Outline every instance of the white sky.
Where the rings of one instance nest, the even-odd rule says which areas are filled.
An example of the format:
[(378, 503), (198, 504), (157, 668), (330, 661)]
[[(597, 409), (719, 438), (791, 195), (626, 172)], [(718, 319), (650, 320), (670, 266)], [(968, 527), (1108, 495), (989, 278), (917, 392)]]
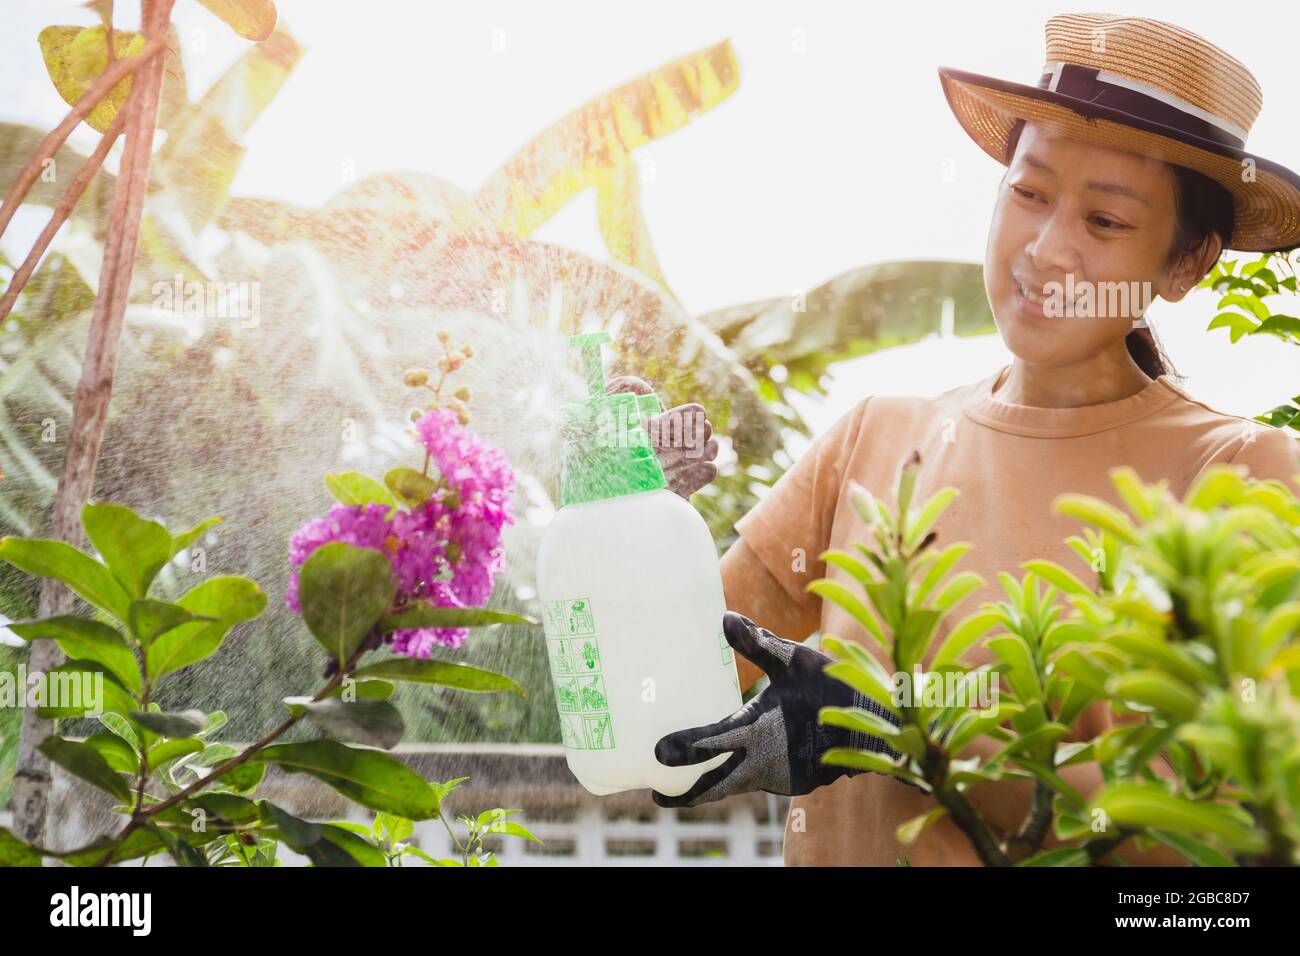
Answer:
[[(675, 58), (730, 37), (742, 72), (738, 91), (719, 107), (637, 155), (655, 164), (655, 180), (643, 186), (645, 214), (668, 281), (694, 313), (808, 288), (851, 268), (893, 258), (946, 258), (982, 262), (992, 198), (1002, 168), (979, 150), (951, 116), (935, 71), (944, 64), (1034, 84), (1043, 61), (1043, 22), (1075, 6), (1054, 2), (974, 3), (725, 2), (674, 0), (658, 3), (544, 1), (439, 3), (390, 0), (280, 0), (281, 19), (307, 49), (300, 66), (247, 138), (248, 154), (234, 185), (235, 192), (319, 205), (343, 186), (347, 163), (360, 176), (401, 169), (433, 173), (472, 191), (517, 148), (553, 121), (602, 91)], [(1210, 39), (1249, 65), (1265, 91), (1265, 107), (1249, 138), (1251, 151), (1300, 169), (1300, 132), (1292, 89), (1297, 8), (1278, 3), (1254, 16), (1231, 16), (1220, 3), (1130, 1), (1122, 12), (1173, 21)], [(1157, 302), (1150, 315), (1194, 395), (1225, 410), (1252, 415), (1287, 397), (1300, 382), (1296, 352), (1273, 339), (1228, 345), (1225, 331), (1204, 332), (1216, 300), (1201, 292), (1174, 308)], [(803, 409), (823, 429), (865, 393), (935, 392), (984, 376), (1007, 358), (994, 336), (989, 341), (932, 342), (838, 365), (829, 401)], [(91, 15), (75, 4), (48, 0), (6, 0), (0, 47), (0, 116), (50, 127), (67, 112), (44, 73), (35, 36), (47, 23), (92, 23)], [(209, 85), (246, 45), (193, 0), (178, 0), (176, 11), (192, 97)], [(605, 259), (588, 192), (541, 229), (536, 236)], [(44, 220), (25, 211), (3, 246), (12, 259)], [(138, 4), (119, 0), (119, 24), (138, 23)], [(88, 152), (96, 136), (83, 126), (72, 141)], [(794, 52), (794, 32), (802, 31), (806, 52)], [(940, 178), (945, 162), (956, 172), (951, 182)], [(492, 52), (494, 36), (505, 40), (505, 52)]]

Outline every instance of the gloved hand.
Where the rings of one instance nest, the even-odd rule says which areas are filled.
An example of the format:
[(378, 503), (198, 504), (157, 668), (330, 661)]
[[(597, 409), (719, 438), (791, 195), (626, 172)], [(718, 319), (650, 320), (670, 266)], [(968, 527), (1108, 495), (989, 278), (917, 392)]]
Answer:
[(833, 660), (815, 649), (778, 637), (739, 614), (728, 610), (724, 618), (724, 632), (730, 646), (769, 675), (769, 685), (735, 713), (714, 724), (675, 732), (660, 738), (654, 756), (666, 766), (697, 764), (725, 752), (734, 751), (724, 763), (702, 775), (689, 791), (675, 797), (651, 791), (655, 803), (663, 807), (693, 806), (739, 793), (760, 790), (783, 795), (804, 795), (841, 777), (864, 771), (821, 763), (820, 756), (833, 747), (848, 747), (899, 756), (883, 739), (857, 731), (818, 724), (817, 713), (824, 706), (856, 707), (869, 710), (898, 725), (898, 718), (869, 698), (823, 671)]
[[(712, 481), (717, 475), (716, 459), (719, 449), (719, 442), (712, 438), (712, 425), (708, 422), (705, 409), (698, 402), (676, 406), (645, 421), (646, 430), (662, 466), (669, 489), (686, 499)], [(632, 392), (639, 395), (650, 394), (653, 390), (647, 382), (634, 376), (618, 376), (606, 383), (606, 393)]]

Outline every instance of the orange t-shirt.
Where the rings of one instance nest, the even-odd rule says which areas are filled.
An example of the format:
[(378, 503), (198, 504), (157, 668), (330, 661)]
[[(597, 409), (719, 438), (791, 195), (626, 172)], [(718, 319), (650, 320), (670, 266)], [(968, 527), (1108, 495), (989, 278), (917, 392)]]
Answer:
[[(955, 569), (976, 571), (986, 582), (953, 609), (939, 636), (984, 602), (1005, 599), (996, 575), (1001, 569), (1021, 577), (1021, 561), (1046, 558), (1065, 566), (1089, 583), (1096, 577), (1064, 540), (1080, 531), (1079, 521), (1052, 512), (1052, 499), (1066, 491), (1092, 495), (1124, 507), (1106, 474), (1113, 466), (1129, 465), (1148, 483), (1164, 478), (1179, 498), (1210, 463), (1244, 463), (1253, 477), (1300, 481), (1297, 442), (1284, 431), (1218, 411), (1192, 398), (1162, 375), (1136, 394), (1114, 402), (1066, 409), (1007, 404), (994, 395), (1010, 365), (985, 379), (930, 398), (877, 396), (864, 398), (818, 439), (736, 526), (740, 538), (721, 560), (727, 605), (787, 639), (803, 641), (814, 631), (859, 641), (891, 668), (878, 647), (845, 610), (804, 590), (809, 582), (826, 576), (843, 582), (857, 594), (861, 588), (841, 569), (817, 559), (828, 547), (853, 551), (853, 541), (872, 542), (848, 497), (849, 478), (888, 503), (898, 464), (913, 450), (920, 451), (921, 465), (914, 501), (921, 502), (946, 485), (960, 492), (937, 524), (938, 549), (960, 540), (974, 544)], [(896, 842), (897, 826), (936, 807), (920, 790), (876, 773), (845, 778), (793, 801), (786, 825), (784, 859), (788, 865), (894, 865), (901, 855), (914, 865), (979, 865), (964, 835), (946, 817), (933, 825), (910, 847)], [(1109, 717), (1094, 707), (1088, 715), (1091, 726), (1074, 728), (1086, 740), (1109, 724)], [(971, 648), (963, 659), (976, 666), (994, 658), (982, 644)], [(760, 671), (738, 658), (744, 689), (756, 680)], [(1020, 788), (1026, 802), (1030, 787), (1018, 781), (988, 786)]]

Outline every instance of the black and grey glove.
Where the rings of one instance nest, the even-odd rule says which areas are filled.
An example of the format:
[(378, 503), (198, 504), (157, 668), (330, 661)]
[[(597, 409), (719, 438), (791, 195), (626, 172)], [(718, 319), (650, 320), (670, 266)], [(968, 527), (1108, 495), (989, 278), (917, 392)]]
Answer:
[(821, 763), (821, 756), (834, 746), (874, 751), (895, 758), (899, 755), (879, 737), (818, 723), (818, 711), (825, 706), (855, 707), (870, 710), (898, 726), (898, 718), (871, 699), (824, 672), (831, 659), (815, 649), (778, 637), (738, 613), (726, 611), (723, 630), (731, 647), (767, 673), (770, 683), (762, 692), (730, 716), (714, 724), (675, 732), (662, 737), (656, 745), (655, 757), (668, 767), (699, 763), (732, 750), (732, 755), (719, 766), (704, 773), (688, 791), (676, 797), (651, 791), (655, 803), (664, 807), (692, 806), (744, 792), (760, 790), (783, 795), (804, 795), (837, 779), (864, 771)]

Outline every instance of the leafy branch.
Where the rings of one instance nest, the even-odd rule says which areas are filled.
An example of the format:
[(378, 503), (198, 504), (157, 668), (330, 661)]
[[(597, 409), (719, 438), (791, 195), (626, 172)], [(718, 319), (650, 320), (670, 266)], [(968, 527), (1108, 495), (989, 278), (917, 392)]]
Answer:
[[(860, 585), (865, 601), (842, 581), (826, 577), (808, 588), (846, 609), (876, 646), (828, 636), (823, 644), (836, 660), (826, 670), (901, 717), (899, 726), (856, 708), (823, 708), (820, 720), (884, 738), (897, 757), (842, 747), (825, 754), (825, 762), (892, 775), (934, 796), (936, 808), (898, 827), (898, 841), (908, 845), (939, 818), (950, 817), (986, 865), (1083, 865), (1105, 860), (1130, 840), (1142, 850), (1163, 843), (1199, 865), (1300, 863), (1300, 756), (1294, 750), (1300, 719), (1300, 501), (1284, 482), (1249, 480), (1241, 467), (1213, 466), (1177, 501), (1164, 483), (1146, 486), (1130, 468), (1114, 468), (1109, 476), (1127, 512), (1097, 497), (1058, 496), (1054, 510), (1082, 521), (1086, 529), (1066, 542), (1097, 575), (1094, 587), (1051, 560), (1027, 560), (1023, 579), (999, 573), (1007, 601), (987, 602), (949, 628), (945, 619), (959, 601), (983, 583), (968, 571), (949, 576), (970, 546), (961, 542), (936, 553), (934, 525), (957, 493), (947, 487), (918, 507), (911, 504), (921, 463), (915, 454), (899, 468), (892, 509), (854, 485), (852, 504), (875, 537), (876, 548), (825, 552), (821, 557)], [(971, 806), (965, 792), (973, 785), (1012, 779), (1032, 782), (1031, 806), (1016, 831), (1003, 836)], [(1113, 713), (1112, 725), (1089, 741), (1064, 741), (1084, 710), (1097, 702)], [(1080, 793), (1060, 775), (1063, 767), (1096, 764), (1103, 786), (1090, 796)], [(961, 756), (980, 738), (993, 742), (992, 756)], [(973, 667), (962, 660), (980, 644), (993, 663)], [(976, 689), (994, 678), (992, 701), (977, 700)], [(1061, 844), (1045, 850), (1049, 833)]]

